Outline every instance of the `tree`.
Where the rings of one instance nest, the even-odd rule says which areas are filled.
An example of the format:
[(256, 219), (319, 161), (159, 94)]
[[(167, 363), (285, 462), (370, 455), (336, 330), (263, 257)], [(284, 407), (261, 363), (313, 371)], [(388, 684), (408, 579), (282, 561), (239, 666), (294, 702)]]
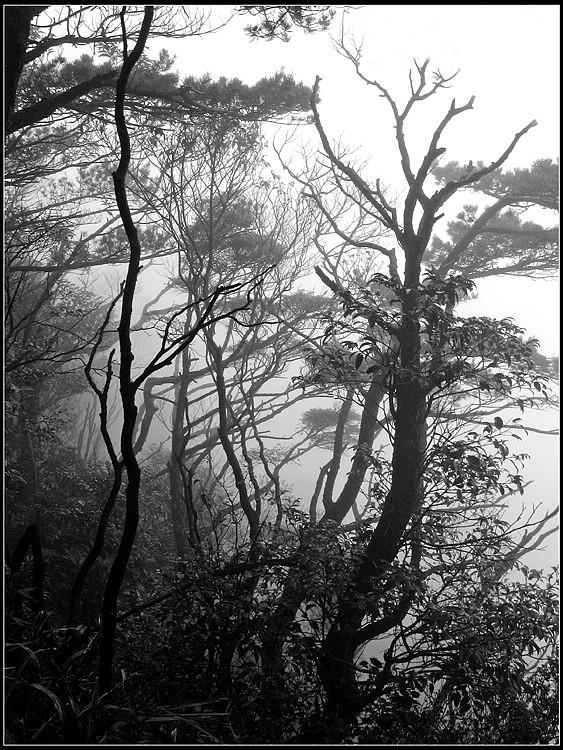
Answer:
[[(494, 275), (515, 275), (531, 277), (549, 276), (556, 265), (558, 254), (558, 233), (556, 228), (545, 228), (533, 221), (522, 221), (520, 214), (532, 205), (554, 212), (558, 212), (558, 166), (549, 159), (535, 161), (530, 169), (519, 169), (490, 175), (469, 188), (474, 192), (491, 198), (495, 201), (480, 212), (477, 206), (469, 205), (448, 226), (449, 241), (445, 242), (435, 237), (428, 254), (428, 259), (443, 275), (453, 268), (473, 279)], [(444, 186), (450, 180), (458, 178), (465, 168), (455, 162), (433, 168), (432, 175)], [(474, 169), (483, 169), (483, 163), (479, 161)]]
[(11, 117), (14, 107), (18, 83), (23, 67), (26, 49), (30, 33), (31, 20), (48, 6), (30, 6), (28, 7), (10, 7), (6, 9), (4, 21), (9, 32), (6, 36), (5, 89), (5, 122)]
[[(123, 35), (124, 63), (117, 83), (116, 94), (115, 116), (121, 150), (121, 158), (117, 169), (113, 174), (116, 198), (130, 247), (130, 258), (127, 275), (123, 288), (122, 309), (118, 328), (120, 352), (120, 364), (119, 377), (123, 411), (123, 422), (120, 446), (128, 481), (126, 492), (126, 515), (119, 549), (109, 574), (104, 595), (102, 628), (100, 640), (99, 683), (101, 696), (107, 695), (112, 687), (112, 668), (117, 609), (117, 600), (135, 537), (138, 520), (138, 502), (140, 473), (133, 442), (137, 408), (135, 404), (136, 386), (132, 377), (131, 365), (133, 360), (131, 341), (131, 323), (133, 300), (139, 271), (141, 251), (138, 234), (130, 213), (125, 182), (131, 156), (130, 143), (124, 112), (124, 101), (129, 77), (143, 50), (153, 17), (153, 8), (149, 6), (145, 11), (143, 23), (135, 46), (131, 53), (127, 53), (127, 37)], [(124, 28), (125, 8), (122, 12), (122, 24)], [(112, 365), (110, 356), (108, 370)]]
[[(64, 6), (58, 9), (38, 5), (25, 12), (9, 11), (6, 16), (7, 37), (14, 41), (8, 51), (8, 90), (12, 95), (6, 100), (5, 121), (7, 136), (56, 118), (68, 119), (68, 115), (95, 117), (108, 121), (113, 99), (105, 94), (114, 88), (119, 72), (119, 45), (123, 36), (119, 11), (109, 6), (71, 8)], [(186, 117), (197, 115), (229, 114), (245, 119), (258, 120), (304, 110), (308, 96), (306, 87), (279, 73), (272, 81), (263, 79), (252, 88), (237, 80), (213, 82), (207, 77), (198, 80), (188, 77), (180, 83), (176, 74), (170, 72), (173, 61), (164, 50), (157, 61), (141, 60), (130, 87), (129, 107), (138, 112), (145, 111), (152, 119)], [(335, 13), (330, 6), (245, 6), (236, 11), (260, 16), (259, 23), (247, 28), (251, 35), (288, 40), (291, 26), (300, 27), (309, 32), (326, 29)], [(209, 23), (209, 14), (200, 7), (158, 6), (150, 36), (165, 38), (181, 38), (216, 31)], [(92, 48), (94, 55), (85, 54), (78, 60), (68, 63), (59, 52), (67, 44)], [(140, 31), (143, 15), (141, 9), (131, 9), (127, 19), (127, 33), (134, 37)], [(31, 86), (25, 79), (30, 75), (42, 84)], [(54, 52), (58, 55), (45, 63), (46, 54)]]
[[(177, 266), (155, 300), (146, 305), (142, 318), (148, 327), (161, 328), (163, 315), (188, 303), (183, 325), (188, 328), (199, 312), (199, 302), (215, 287), (230, 280), (241, 283), (262, 273), (262, 283), (244, 312), (225, 326), (210, 328), (183, 356), (181, 367), (152, 381), (145, 397), (152, 404), (158, 387), (157, 401), (173, 391), (172, 437), (170, 471), (172, 513), (179, 556), (185, 558), (189, 550), (199, 546), (192, 482), (197, 479), (197, 494), (211, 497), (216, 476), (224, 476), (220, 453), (237, 479), (236, 492), (252, 532), (253, 555), (259, 551), (256, 542), (268, 508), (263, 499), (273, 494), (278, 526), (282, 516), (279, 476), (280, 468), (296, 456), (296, 448), (271, 464), (271, 440), (262, 436), (268, 422), (296, 403), (304, 395), (291, 397), (274, 382), (300, 354), (301, 340), (315, 335), (316, 320), (323, 301), (294, 289), (311, 267), (306, 255), (311, 212), (276, 180), (268, 177), (269, 167), (263, 156), (264, 141), (256, 127), (223, 120), (192, 132), (184, 126), (176, 129), (147, 153), (147, 161), (137, 176), (135, 189), (140, 205), (147, 205), (147, 222), (158, 221), (166, 235), (166, 242), (178, 248)], [(252, 502), (240, 477), (246, 472), (252, 479)], [(201, 469), (210, 466), (205, 479)]]
[(22, 532), (21, 524), (40, 523), (44, 510), (38, 502), (38, 496), (43, 496), (41, 475), (46, 468), (46, 454), (55, 434), (60, 431), (67, 418), (68, 401), (83, 389), (80, 379), (75, 378), (84, 358), (90, 352), (106, 310), (104, 300), (59, 272), (43, 274), (36, 271), (15, 270), (23, 258), (38, 260), (64, 252), (69, 243), (68, 228), (54, 215), (41, 216), (33, 210), (23, 212), (23, 216), (16, 221), (10, 205), (6, 225), (5, 266), (5, 332), (7, 416), (6, 430), (8, 467), (7, 501), (8, 533), (9, 547), (18, 542), (14, 536)]
[[(121, 312), (118, 328), (120, 358), (119, 369), (119, 384), (122, 406), (122, 422), (120, 449), (124, 469), (127, 475), (126, 498), (126, 512), (120, 545), (109, 574), (104, 595), (100, 641), (99, 682), (101, 696), (108, 696), (112, 686), (112, 669), (117, 613), (117, 601), (135, 538), (139, 516), (140, 469), (135, 448), (135, 435), (137, 416), (136, 395), (142, 383), (157, 371), (170, 364), (196, 337), (200, 332), (222, 320), (234, 317), (249, 304), (251, 291), (260, 280), (260, 274), (240, 282), (217, 286), (211, 290), (204, 290), (205, 296), (197, 299), (171, 315), (165, 326), (160, 347), (148, 365), (140, 375), (135, 376), (132, 369), (133, 355), (131, 333), (133, 306), (141, 258), (141, 247), (137, 230), (130, 211), (125, 182), (131, 157), (130, 139), (124, 113), (124, 101), (128, 79), (136, 63), (139, 59), (151, 25), (153, 8), (149, 6), (145, 11), (145, 18), (136, 44), (131, 54), (127, 54), (127, 39), (124, 32), (124, 63), (117, 83), (115, 115), (121, 150), (121, 158), (117, 169), (113, 174), (117, 202), (130, 248), (130, 256), (126, 278), (122, 288)], [(197, 319), (181, 336), (175, 336), (171, 329), (178, 314), (195, 305)], [(215, 312), (215, 305), (220, 298), (239, 293), (243, 288), (247, 290), (245, 298), (224, 311)], [(107, 366), (107, 377), (111, 378), (113, 352), (110, 352)], [(122, 22), (124, 27), (125, 9), (122, 13)]]
[[(133, 357), (130, 333), (132, 309), (141, 258), (141, 243), (129, 205), (125, 188), (125, 180), (132, 154), (125, 116), (125, 90), (134, 67), (144, 68), (145, 83), (152, 78), (147, 90), (157, 81), (161, 85), (159, 99), (164, 88), (176, 85), (177, 81), (173, 76), (158, 77), (171, 66), (171, 61), (163, 54), (154, 69), (141, 61), (142, 51), (149, 34), (153, 17), (153, 9), (149, 8), (144, 12), (136, 46), (130, 56), (127, 51), (127, 25), (135, 15), (122, 13), (101, 17), (99, 28), (101, 37), (81, 38), (82, 10), (67, 17), (75, 31), (61, 40), (50, 36), (63, 17), (50, 21), (48, 36), (38, 41), (28, 59), (37, 59), (48, 49), (70, 42), (95, 44), (100, 41), (111, 60), (113, 39), (120, 39), (124, 47), (124, 63), (119, 74), (104, 63), (97, 70), (91, 58), (85, 57), (63, 68), (62, 82), (64, 87), (65, 77), (87, 76), (86, 80), (72, 85), (56, 95), (37, 101), (37, 89), (30, 91), (36, 101), (8, 115), (7, 130), (9, 134), (33, 125), (65, 108), (77, 106), (80, 115), (80, 96), (94, 94), (101, 87), (112, 85), (117, 76), (117, 92), (116, 119), (120, 148), (120, 163), (113, 175), (118, 208), (124, 226), (129, 248), (128, 274), (122, 289), (121, 310), (118, 331), (120, 353), (119, 376), (123, 415), (121, 442), (121, 458), (119, 462), (106, 433), (105, 437), (116, 476), (108, 507), (111, 509), (119, 487), (122, 467), (127, 474), (126, 511), (122, 540), (108, 579), (104, 600), (102, 629), (100, 645), (100, 686), (103, 694), (107, 693), (111, 685), (111, 669), (116, 616), (116, 602), (136, 534), (140, 475), (134, 440), (137, 412), (134, 396), (144, 380), (172, 362), (204, 327), (244, 309), (249, 299), (244, 299), (232, 309), (211, 318), (215, 303), (223, 295), (239, 291), (250, 284), (249, 289), (259, 280), (260, 274), (240, 283), (203, 290), (204, 297), (197, 296), (194, 302), (197, 310), (195, 325), (178, 338), (171, 334), (171, 326), (178, 314), (173, 315), (166, 325), (160, 350), (140, 376), (134, 378), (130, 367)], [(271, 106), (267, 101), (261, 113), (283, 110), (291, 111), (300, 106), (290, 90), (291, 82), (281, 76), (276, 80), (285, 85), (285, 97)], [(109, 384), (112, 378), (112, 352), (107, 361), (105, 385), (101, 388), (93, 385), (102, 403), (102, 415), (107, 411), (106, 402)], [(233, 86), (227, 84), (222, 93), (222, 102), (227, 105)], [(52, 65), (45, 70), (48, 86), (55, 70)], [(238, 111), (239, 116), (255, 118), (254, 109), (244, 115), (244, 105)], [(244, 99), (244, 90), (235, 83), (236, 97)], [(164, 34), (172, 27), (169, 17), (164, 17)], [(107, 108), (107, 102), (94, 98), (95, 105)], [(92, 109), (87, 103), (84, 113), (91, 117)], [(178, 29), (177, 24), (173, 33), (186, 33), (186, 28)], [(263, 82), (258, 86), (269, 92), (269, 87)], [(26, 89), (25, 82), (19, 87), (22, 94)], [(116, 28), (116, 36), (112, 37), (112, 23)], [(59, 274), (67, 268), (63, 265), (58, 270)], [(308, 25), (311, 21), (310, 14), (306, 14)]]
[[(28, 367), (32, 362), (19, 346), (23, 335), (29, 342), (39, 326), (45, 351), (33, 342), (33, 362), (50, 360), (64, 362), (73, 356), (87, 359), (94, 329), (104, 314), (93, 297), (90, 312), (71, 272), (127, 262), (128, 244), (109, 190), (109, 166), (116, 152), (116, 141), (107, 132), (114, 97), (105, 95), (114, 88), (118, 73), (122, 33), (120, 13), (103, 5), (97, 9), (35, 6), (29, 9), (7, 9), (7, 32), (11, 43), (7, 63), (8, 87), (14, 96), (7, 99), (8, 215), (7, 271), (6, 282), (10, 336), (10, 369)], [(219, 113), (232, 110), (232, 101), (263, 100), (262, 116), (275, 116), (307, 106), (307, 91), (280, 73), (273, 82), (262, 81), (255, 90), (246, 91), (240, 82), (205, 82), (212, 92), (207, 95)], [(137, 82), (143, 77), (145, 90), (140, 99), (145, 103), (165, 92), (182, 88), (177, 75), (170, 72), (174, 61), (163, 52), (155, 62), (143, 57), (136, 67)], [(205, 30), (207, 20), (203, 11), (162, 8), (157, 10), (150, 34), (180, 37)], [(52, 318), (56, 298), (76, 297), (71, 323), (77, 335), (72, 350), (62, 333), (65, 323)], [(173, 252), (168, 246), (163, 248), (158, 230), (140, 228), (144, 260)], [(181, 99), (168, 104), (170, 111), (150, 112), (151, 123), (171, 118), (173, 109), (177, 110), (176, 120), (185, 116)], [(65, 45), (83, 46), (89, 53), (70, 63), (63, 58)], [(139, 29), (144, 12), (135, 9), (127, 14), (126, 24), (133, 32)], [(138, 119), (140, 129), (149, 121), (136, 106), (127, 112)], [(80, 315), (89, 323), (89, 341), (83, 340), (84, 328), (78, 329)], [(241, 106), (236, 115), (256, 119), (258, 110), (245, 114)], [(200, 116), (214, 116), (215, 109), (204, 106)], [(134, 101), (133, 86), (127, 99), (127, 108)], [(142, 140), (133, 140), (133, 149), (142, 148)], [(146, 137), (154, 137), (154, 127)], [(89, 223), (92, 231), (84, 231)]]
[[(476, 577), (463, 579), (464, 593), (444, 606), (438, 604), (440, 594), (434, 594), (409, 624), (401, 628), (394, 642), (397, 648), (396, 663), (401, 663), (401, 671), (388, 684), (360, 721), (361, 742), (386, 742), (400, 736), (403, 741), (416, 743), (529, 742), (555, 742), (559, 731), (554, 721), (557, 684), (552, 671), (557, 659), (557, 646), (554, 639), (557, 603), (555, 570), (540, 584), (541, 573), (518, 564), (518, 580), (508, 581), (488, 578), (485, 590), (479, 582), (475, 590)], [(414, 633), (423, 634), (425, 619), (429, 626), (422, 642), (409, 650), (400, 648), (397, 642), (399, 637), (411, 645)], [(384, 663), (376, 659), (369, 660), (384, 672), (390, 662), (387, 650)]]
[[(395, 120), (400, 157), (407, 188), (402, 215), (389, 202), (379, 182), (373, 188), (331, 145), (319, 118), (315, 102), (320, 79), (316, 80), (312, 105), (315, 123), (328, 161), (324, 170), (359, 209), (358, 237), (341, 229), (323, 199), (333, 191), (304, 178), (302, 182), (327, 224), (350, 246), (380, 252), (389, 262), (389, 274), (374, 273), (365, 287), (345, 286), (334, 277), (335, 264), (318, 273), (329, 288), (337, 294), (350, 324), (343, 327), (349, 338), (345, 341), (358, 371), (365, 360), (368, 372), (377, 373), (389, 403), (393, 427), (391, 473), (384, 490), (380, 491), (381, 508), (374, 518), (375, 525), (358, 548), (353, 570), (319, 654), (319, 670), (326, 692), (322, 735), (337, 716), (346, 727), (362, 707), (362, 685), (355, 680), (354, 655), (365, 640), (397, 626), (408, 614), (412, 594), (405, 594), (388, 614), (364, 624), (371, 611), (376, 611), (389, 583), (388, 577), (397, 560), (411, 555), (410, 568), (418, 571), (424, 560), (425, 536), (417, 530), (429, 499), (429, 457), (433, 455), (428, 422), (430, 410), (453, 396), (457, 411), (471, 392), (488, 397), (517, 398), (518, 393), (534, 394), (534, 381), (542, 393), (545, 387), (535, 379), (531, 347), (521, 340), (522, 332), (507, 321), (456, 319), (453, 311), (459, 299), (473, 287), (471, 279), (453, 275), (456, 261), (473, 240), (488, 229), (488, 222), (506, 205), (546, 204), (543, 189), (506, 192), (501, 202), (469, 225), (437, 272), (423, 270), (434, 227), (447, 200), (459, 190), (482, 183), (489, 189), (493, 177), (534, 121), (517, 134), (504, 153), (490, 165), (462, 171), (429, 196), (424, 189), (436, 161), (444, 152), (438, 141), (449, 122), (473, 107), (473, 99), (458, 107), (454, 101), (435, 131), (419, 167), (412, 165), (404, 133), (405, 121), (417, 103), (437, 93), (452, 80), (436, 72), (429, 82), (428, 61), (418, 66), (411, 80), (411, 95), (404, 107), (399, 106), (379, 81), (367, 79), (361, 72), (359, 55), (345, 51), (366, 83), (374, 87), (389, 104)], [(399, 274), (395, 252), (385, 243), (371, 242), (361, 230), (369, 220), (379, 223), (393, 236), (404, 256), (404, 272)], [(300, 588), (289, 580), (277, 616), (286, 608), (287, 624), (292, 621), (301, 600)], [(532, 252), (518, 270), (533, 273), (549, 264), (549, 259)], [(501, 487), (497, 468), (484, 485), (475, 496)], [(382, 307), (378, 292), (382, 287), (392, 291), (392, 303)], [(455, 442), (464, 457), (472, 442), (466, 439)], [(438, 455), (443, 455), (452, 438), (448, 431), (443, 443), (439, 442)], [(482, 472), (488, 462), (473, 456), (469, 461)], [(339, 508), (334, 520), (340, 522), (351, 506)], [(502, 464), (508, 452), (494, 444)], [(459, 485), (459, 501), (467, 495)], [(327, 329), (327, 338), (333, 335), (335, 325)], [(468, 266), (460, 261), (461, 272)]]
[(270, 40), (278, 38), (288, 42), (290, 31), (293, 25), (303, 28), (308, 34), (320, 30), (327, 30), (335, 14), (334, 6), (326, 5), (317, 6), (285, 5), (260, 5), (256, 6), (248, 5), (239, 7), (237, 11), (259, 17), (259, 23), (248, 25), (245, 30), (252, 37)]
[[(108, 7), (72, 9), (36, 6), (29, 9), (7, 9), (6, 22), (10, 41), (19, 42), (7, 56), (9, 87), (14, 89), (15, 116), (23, 119), (15, 132), (7, 137), (7, 261), (5, 278), (8, 309), (10, 371), (41, 361), (56, 360), (63, 362), (74, 356), (87, 358), (94, 328), (103, 316), (94, 297), (87, 307), (74, 272), (127, 262), (128, 246), (111, 194), (109, 176), (116, 149), (115, 138), (109, 134), (113, 97), (99, 93), (114, 89), (118, 68), (122, 31), (119, 13)], [(272, 82), (262, 81), (256, 89), (246, 91), (240, 82), (206, 82), (214, 108), (199, 111), (202, 118), (232, 110), (233, 101), (263, 100), (262, 116), (276, 116), (308, 106), (306, 89), (280, 73)], [(207, 27), (204, 12), (159, 8), (150, 34), (181, 36), (202, 31)], [(160, 93), (183, 86), (170, 70), (174, 61), (163, 52), (155, 62), (142, 58), (136, 67), (137, 79), (144, 77), (144, 89)], [(134, 106), (128, 111), (146, 137), (134, 138), (132, 146), (136, 154), (157, 131), (155, 122), (186, 118), (181, 101), (169, 102), (170, 111), (146, 112), (146, 90), (141, 99), (144, 108)], [(72, 350), (61, 333), (66, 323), (52, 318), (56, 298), (75, 296), (75, 313), (70, 322), (77, 334)], [(140, 227), (144, 262), (173, 253), (155, 227)], [(91, 54), (68, 63), (62, 55), (69, 44), (85, 47)], [(130, 11), (125, 22), (134, 30), (139, 28), (143, 11)], [(90, 327), (88, 342), (82, 339), (85, 327), (77, 328), (80, 314)], [(43, 344), (30, 341), (39, 325)], [(20, 345), (23, 338), (29, 341), (25, 356)], [(106, 62), (93, 62), (99, 51)], [(126, 107), (134, 101), (131, 87)], [(246, 118), (242, 105), (235, 114)], [(14, 373), (11, 377), (14, 387), (19, 387)], [(7, 101), (9, 118), (13, 106)], [(259, 115), (255, 107), (250, 119)]]

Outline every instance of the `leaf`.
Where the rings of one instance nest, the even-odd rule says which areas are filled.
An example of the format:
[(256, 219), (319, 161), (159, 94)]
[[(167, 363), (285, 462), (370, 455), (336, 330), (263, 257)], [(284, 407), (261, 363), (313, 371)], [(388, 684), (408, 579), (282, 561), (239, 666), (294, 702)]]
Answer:
[(500, 429), (504, 426), (504, 422), (503, 421), (500, 417), (496, 416), (494, 419), (495, 428)]
[(28, 687), (33, 688), (47, 695), (51, 699), (55, 706), (55, 708), (60, 719), (63, 724), (65, 723), (65, 719), (64, 710), (62, 703), (58, 697), (49, 689), (39, 683), (30, 683)]

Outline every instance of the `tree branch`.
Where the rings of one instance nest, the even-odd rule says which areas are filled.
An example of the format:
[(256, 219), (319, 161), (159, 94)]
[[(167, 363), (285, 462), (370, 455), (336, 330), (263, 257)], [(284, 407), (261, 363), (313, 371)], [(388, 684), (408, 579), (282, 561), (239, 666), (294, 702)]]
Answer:
[(79, 98), (102, 86), (111, 86), (117, 78), (119, 72), (112, 70), (112, 71), (95, 76), (72, 87), (54, 97), (29, 106), (13, 113), (9, 119), (6, 129), (6, 136), (24, 128), (36, 125), (59, 109), (67, 106)]

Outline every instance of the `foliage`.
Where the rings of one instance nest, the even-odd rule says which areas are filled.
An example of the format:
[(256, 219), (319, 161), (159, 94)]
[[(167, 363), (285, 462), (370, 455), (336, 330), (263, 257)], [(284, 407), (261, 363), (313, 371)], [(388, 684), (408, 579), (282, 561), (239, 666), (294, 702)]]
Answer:
[[(554, 573), (546, 575), (521, 567), (525, 580), (505, 582), (493, 579), (482, 598), (471, 591), (471, 581), (462, 596), (454, 598), (455, 604), (441, 604), (434, 594), (416, 621), (403, 631), (406, 638), (415, 633), (423, 640), (397, 660), (400, 665), (381, 693), (376, 686), (377, 702), (363, 713), (354, 742), (387, 744), (399, 736), (403, 742), (418, 744), (468, 744), (479, 743), (502, 744), (550, 744), (558, 739), (557, 620), (556, 616), (557, 578)], [(376, 675), (367, 679), (377, 686), (377, 668), (385, 668), (381, 660), (370, 658), (370, 671)]]
[(272, 40), (278, 38), (285, 42), (289, 41), (289, 33), (293, 25), (302, 29), (307, 33), (312, 33), (319, 30), (327, 29), (335, 14), (335, 9), (329, 5), (319, 6), (313, 5), (309, 6), (293, 5), (269, 6), (258, 6), (249, 5), (238, 8), (239, 12), (248, 13), (259, 17), (259, 24), (250, 24), (245, 28), (251, 37)]
[[(558, 232), (555, 226), (547, 228), (536, 221), (521, 219), (522, 214), (531, 206), (541, 207), (544, 213), (558, 213), (558, 165), (548, 158), (534, 161), (530, 168), (493, 172), (471, 186), (472, 192), (485, 199), (489, 205), (468, 204), (447, 226), (448, 240), (444, 241), (438, 236), (434, 237), (427, 256), (427, 261), (442, 270), (448, 269), (455, 258), (456, 271), (473, 278), (504, 274), (519, 276), (549, 277), (558, 256)], [(444, 187), (450, 180), (463, 177), (467, 168), (457, 162), (451, 162), (433, 168), (432, 175)], [(478, 170), (485, 166), (479, 161), (473, 169)], [(490, 205), (491, 197), (495, 202)]]
[[(306, 528), (304, 514), (288, 510), (288, 528), (264, 552), (266, 559), (279, 560), (282, 567), (259, 565), (259, 579), (244, 570), (244, 562), (237, 566), (217, 560), (214, 555), (200, 556), (181, 564), (177, 572), (165, 575), (162, 590), (173, 594), (146, 611), (130, 618), (119, 650), (118, 663), (127, 663), (131, 689), (135, 692), (143, 690), (142, 711), (155, 714), (162, 706), (177, 706), (186, 718), (198, 711), (199, 725), (223, 741), (249, 742), (291, 739), (318, 701), (319, 686), (315, 676), (315, 657), (322, 643), (322, 635), (350, 561), (350, 541), (340, 539), (334, 529), (319, 530), (312, 538), (306, 556), (299, 560), (299, 570), (303, 580), (306, 602), (284, 648), (284, 676), (263, 674), (266, 655), (263, 649), (262, 635), (265, 624), (274, 612), (284, 565), (289, 563)], [(178, 742), (200, 741), (205, 735), (179, 720), (175, 727)], [(206, 716), (207, 705), (222, 705), (225, 710)], [(239, 524), (234, 516), (223, 520), (225, 524)], [(185, 674), (193, 674), (193, 679), (186, 683)]]

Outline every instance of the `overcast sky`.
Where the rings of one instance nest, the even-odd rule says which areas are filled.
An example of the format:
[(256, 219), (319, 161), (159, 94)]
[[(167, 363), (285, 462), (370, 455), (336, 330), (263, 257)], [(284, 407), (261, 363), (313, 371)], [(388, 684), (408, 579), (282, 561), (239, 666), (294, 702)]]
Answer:
[[(408, 95), (408, 73), (414, 57), (419, 63), (430, 57), (432, 69), (438, 68), (445, 75), (460, 71), (451, 89), (417, 106), (405, 132), (414, 156), (423, 155), (432, 132), (454, 97), (459, 105), (475, 95), (474, 109), (456, 118), (440, 142), (448, 148), (444, 160), (491, 161), (503, 152), (517, 132), (535, 118), (539, 124), (522, 139), (506, 164), (507, 168), (529, 166), (534, 159), (559, 156), (559, 5), (379, 5), (348, 10), (340, 9), (328, 33), (305, 34), (294, 30), (290, 42), (250, 40), (242, 31), (251, 18), (237, 17), (218, 33), (177, 41), (166, 41), (166, 47), (175, 54), (180, 74), (238, 77), (249, 84), (282, 68), (310, 86), (318, 75), (322, 76), (320, 114), (328, 134), (358, 149), (358, 156), (370, 158), (370, 170), (393, 190), (400, 191), (403, 186), (390, 112), (385, 101), (357, 77), (350, 62), (337, 53), (334, 43), (344, 30), (344, 39), (362, 43), (365, 74), (375, 77), (402, 103)], [(548, 282), (492, 279), (479, 283), (479, 303), (473, 304), (472, 313), (501, 317), (511, 316), (541, 341), (543, 351), (550, 356), (559, 352), (559, 280)], [(228, 18), (231, 6), (210, 6), (213, 21)], [(474, 195), (466, 193), (466, 202), (471, 202)]]
[[(249, 18), (237, 18), (216, 34), (166, 44), (167, 49), (176, 55), (180, 74), (237, 77), (250, 84), (283, 68), (311, 87), (317, 75), (322, 76), (319, 111), (328, 135), (358, 149), (358, 156), (370, 158), (370, 171), (397, 192), (403, 187), (392, 121), (386, 102), (356, 77), (352, 64), (336, 52), (334, 43), (344, 30), (344, 39), (363, 44), (363, 69), (369, 77), (377, 77), (400, 104), (409, 96), (408, 75), (414, 57), (419, 63), (430, 57), (430, 67), (448, 75), (460, 70), (450, 89), (419, 106), (405, 133), (415, 157), (424, 153), (432, 132), (454, 98), (459, 105), (475, 95), (474, 109), (456, 118), (440, 142), (448, 148), (444, 160), (491, 162), (504, 151), (516, 133), (535, 118), (539, 123), (520, 142), (505, 167), (528, 167), (535, 159), (559, 157), (559, 5), (372, 5), (345, 12), (340, 8), (329, 32), (308, 35), (294, 30), (290, 42), (249, 40), (242, 31)], [(520, 279), (488, 279), (478, 283), (479, 299), (471, 304), (471, 313), (512, 318), (540, 340), (545, 354), (559, 353), (559, 283), (556, 277), (549, 282)], [(532, 434), (521, 447), (533, 455), (525, 475), (535, 481), (525, 494), (526, 507), (542, 502), (545, 507), (554, 507), (558, 497), (558, 439)], [(533, 565), (554, 565), (559, 556), (552, 536), (545, 554), (535, 555)], [(554, 412), (533, 417), (534, 426), (552, 429), (558, 424)], [(230, 6), (212, 6), (212, 18), (228, 18)], [(305, 488), (307, 471), (298, 484)], [(520, 507), (520, 500), (512, 499), (514, 505)], [(464, 202), (472, 202), (470, 192)]]

